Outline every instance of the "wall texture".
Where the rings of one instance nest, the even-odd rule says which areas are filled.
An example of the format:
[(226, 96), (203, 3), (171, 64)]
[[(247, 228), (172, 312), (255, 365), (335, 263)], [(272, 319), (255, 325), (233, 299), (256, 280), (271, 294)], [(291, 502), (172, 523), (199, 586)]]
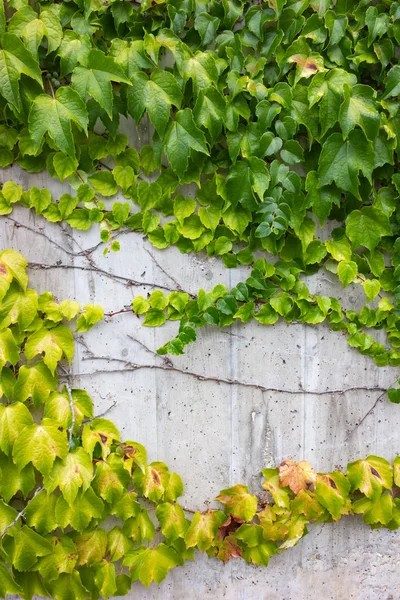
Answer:
[[(278, 464), (283, 458), (307, 459), (319, 470), (330, 469), (371, 453), (393, 458), (400, 450), (400, 408), (388, 402), (377, 388), (388, 387), (398, 379), (398, 370), (375, 367), (372, 361), (348, 347), (343, 336), (324, 327), (280, 324), (270, 328), (252, 323), (223, 330), (205, 329), (184, 357), (160, 358), (154, 351), (173, 335), (178, 324), (170, 323), (159, 329), (142, 328), (140, 320), (125, 314), (98, 325), (79, 339), (73, 366), (74, 386), (86, 388), (93, 397), (98, 415), (108, 410), (107, 416), (117, 423), (125, 439), (134, 439), (146, 445), (151, 460), (162, 460), (181, 475), (185, 483), (184, 505), (203, 510), (221, 489), (239, 482), (248, 484), (253, 492), (258, 490), (260, 469)], [(253, 568), (234, 558), (226, 566), (205, 557), (171, 572), (160, 588), (153, 585), (146, 591), (136, 584), (128, 597), (140, 600), (227, 599), (304, 600), (309, 597), (329, 599), (386, 600), (399, 598), (400, 568), (399, 533), (371, 531), (357, 519), (343, 519), (340, 523), (314, 527), (300, 545), (271, 560), (269, 568)], [(121, 252), (103, 257), (96, 229), (81, 234), (35, 217), (26, 210), (20, 209), (0, 221), (0, 248), (10, 247), (25, 254), (30, 263), (30, 285), (40, 292), (50, 290), (58, 297), (102, 304), (108, 312), (130, 304), (135, 294), (145, 294), (157, 287), (195, 292), (222, 282), (231, 287), (248, 274), (247, 268), (228, 271), (218, 259), (180, 254), (175, 248), (159, 252), (135, 232), (120, 236)], [(339, 296), (346, 307), (358, 305), (357, 289), (342, 290), (328, 273), (309, 280), (310, 288)], [(47, 185), (57, 194), (68, 190), (41, 175), (30, 176), (11, 169), (2, 171), (2, 180), (13, 178), (25, 187)]]

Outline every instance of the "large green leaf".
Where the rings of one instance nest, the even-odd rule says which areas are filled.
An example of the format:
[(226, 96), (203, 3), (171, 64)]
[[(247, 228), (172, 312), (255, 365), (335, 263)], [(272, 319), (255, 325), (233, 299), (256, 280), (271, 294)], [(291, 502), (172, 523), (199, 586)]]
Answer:
[(22, 255), (15, 251), (10, 249), (0, 251), (0, 300), (3, 299), (11, 284), (14, 278), (18, 283), (25, 291), (28, 282), (28, 278), (26, 272), (27, 261)]
[(154, 581), (158, 584), (165, 578), (170, 570), (179, 564), (179, 558), (175, 550), (171, 547), (169, 547), (162, 543), (154, 548), (142, 548), (132, 553), (128, 553), (123, 563), (130, 567), (133, 581), (140, 580), (141, 583), (147, 587)]
[(21, 402), (16, 402), (6, 406), (0, 403), (0, 448), (6, 455), (10, 455), (15, 441), (26, 426), (33, 424), (33, 419), (27, 407)]
[(48, 475), (56, 458), (65, 459), (68, 453), (68, 445), (66, 432), (61, 432), (51, 420), (44, 420), (41, 425), (34, 424), (26, 426), (15, 441), (13, 449), (13, 458), (18, 467), (22, 468), (30, 462), (44, 475)]
[(311, 82), (308, 88), (308, 97), (311, 108), (314, 104), (319, 103), (319, 119), (321, 130), (321, 136), (324, 136), (329, 129), (335, 125), (338, 120), (340, 107), (341, 97), (344, 92), (345, 86), (354, 86), (357, 82), (357, 76), (342, 69), (333, 69), (327, 72), (318, 73)]
[[(39, 572), (46, 582), (58, 580), (60, 573), (73, 573), (77, 560), (76, 546), (70, 538), (64, 535), (57, 534), (51, 541), (52, 545), (52, 553), (40, 559), (38, 567)], [(71, 580), (71, 587), (73, 586), (73, 582)]]
[(92, 519), (99, 519), (103, 516), (104, 506), (103, 501), (96, 495), (90, 486), (85, 493), (79, 493), (72, 505), (69, 505), (63, 496), (58, 497), (56, 508), (56, 517), (60, 527), (64, 529), (70, 525), (78, 532), (83, 532), (88, 526)]
[(11, 105), (17, 109), (21, 109), (21, 101), (19, 87), (19, 83), (21, 75), (25, 75), (34, 80), (41, 86), (43, 85), (40, 68), (38, 63), (15, 34), (6, 33), (0, 37), (0, 93)]
[(165, 151), (172, 168), (179, 174), (183, 174), (187, 168), (190, 152), (193, 150), (209, 155), (204, 135), (194, 122), (193, 115), (190, 109), (187, 108), (178, 112), (175, 117), (175, 121), (171, 122), (166, 134), (165, 143)]
[(361, 246), (367, 247), (372, 252), (376, 247), (383, 236), (390, 236), (392, 233), (388, 216), (378, 209), (373, 206), (368, 206), (358, 210), (353, 210), (346, 219), (346, 233), (352, 242), (355, 249)]
[(212, 54), (208, 52), (198, 52), (194, 54), (189, 53), (188, 47), (179, 46), (176, 57), (178, 68), (185, 82), (191, 78), (196, 96), (201, 89), (209, 87), (218, 80), (218, 72), (215, 60)]
[(58, 498), (54, 495), (48, 495), (44, 489), (31, 499), (26, 508), (24, 516), (27, 524), (41, 534), (49, 533), (55, 530), (58, 525), (55, 513), (55, 506)]
[(321, 186), (328, 185), (335, 182), (338, 187), (345, 191), (350, 192), (359, 199), (359, 170), (370, 180), (374, 166), (374, 149), (372, 145), (365, 137), (361, 131), (355, 130), (350, 133), (347, 140), (344, 141), (340, 133), (333, 133), (324, 143), (319, 160), (319, 169), (318, 173)]
[(99, 50), (93, 49), (87, 57), (87, 64), (84, 66), (76, 66), (73, 71), (72, 76), (72, 88), (77, 91), (82, 100), (85, 101), (88, 95), (92, 96), (106, 112), (110, 118), (112, 117), (113, 99), (112, 81), (130, 84), (129, 80), (126, 76), (121, 66), (116, 63), (112, 57), (106, 55)]
[(15, 366), (19, 359), (19, 351), (18, 346), (14, 338), (10, 329), (5, 330), (0, 332), (0, 368), (2, 368), (5, 364), (10, 363)]
[(183, 538), (189, 525), (182, 508), (179, 504), (164, 503), (158, 505), (156, 509), (156, 516), (160, 524), (162, 533), (165, 536), (167, 540), (173, 541), (179, 538)]
[(214, 545), (218, 537), (218, 532), (219, 528), (226, 520), (226, 515), (221, 511), (213, 511), (209, 510), (204, 513), (196, 512), (192, 519), (189, 527), (185, 534), (185, 541), (188, 548), (196, 546), (203, 551), (207, 551), (210, 547)]
[(39, 558), (47, 555), (52, 552), (52, 547), (49, 541), (28, 527), (24, 527), (13, 531), (12, 538), (8, 538), (5, 545), (7, 554), (11, 557), (14, 568), (22, 572), (30, 570), (37, 562)]
[(0, 496), (7, 502), (20, 491), (25, 499), (32, 490), (33, 490), (36, 484), (36, 479), (34, 470), (31, 464), (20, 470), (7, 455), (0, 454), (0, 470), (2, 474), (0, 481)]
[(53, 375), (59, 361), (64, 355), (70, 363), (72, 359), (74, 351), (74, 341), (72, 333), (70, 329), (63, 325), (59, 325), (54, 328), (49, 330), (45, 328), (40, 329), (29, 337), (26, 342), (25, 349), (25, 355), (30, 361), (39, 354), (44, 354), (43, 360), (50, 370)]
[(30, 367), (25, 365), (20, 368), (16, 384), (14, 390), (14, 399), (21, 402), (31, 398), (35, 407), (44, 403), (47, 399), (52, 391), (56, 390), (57, 380), (42, 360)]
[(72, 72), (78, 63), (83, 64), (87, 64), (89, 54), (91, 50), (90, 38), (87, 34), (83, 35), (79, 35), (75, 32), (70, 30), (65, 30), (63, 38), (58, 53), (60, 57), (60, 73), (62, 77)]
[(393, 471), (389, 462), (379, 457), (371, 455), (364, 460), (360, 460), (350, 463), (347, 468), (347, 477), (351, 484), (353, 490), (360, 490), (366, 496), (372, 500), (376, 500), (381, 495), (383, 488), (391, 490), (393, 481)]
[(89, 487), (93, 478), (93, 466), (91, 458), (83, 448), (79, 447), (69, 453), (64, 461), (57, 459), (50, 473), (45, 477), (44, 482), (46, 490), (50, 493), (59, 487), (66, 501), (71, 507), (80, 491), (85, 492)]
[(378, 111), (376, 101), (374, 100), (376, 93), (371, 87), (363, 85), (356, 85), (352, 87), (346, 84), (344, 88), (344, 101), (340, 108), (339, 119), (343, 134), (345, 138), (357, 125), (361, 127), (367, 139), (374, 141), (378, 134), (380, 125), (380, 116)]
[(128, 111), (138, 123), (146, 109), (151, 121), (160, 135), (163, 135), (170, 119), (171, 104), (179, 109), (182, 101), (182, 91), (175, 77), (170, 73), (166, 71), (154, 70), (151, 74), (150, 78), (143, 72), (134, 73), (131, 78), (132, 85), (128, 90)]
[(37, 147), (39, 147), (46, 132), (49, 135), (56, 147), (70, 156), (75, 157), (75, 147), (72, 133), (71, 122), (73, 122), (81, 129), (86, 132), (87, 130), (88, 118), (86, 107), (81, 97), (76, 91), (69, 87), (60, 87), (57, 91), (54, 97), (44, 94), (37, 96), (32, 105), (29, 115), (29, 132)]
[(0, 595), (5, 598), (9, 594), (19, 594), (21, 591), (20, 587), (17, 584), (12, 577), (8, 569), (4, 565), (0, 563)]

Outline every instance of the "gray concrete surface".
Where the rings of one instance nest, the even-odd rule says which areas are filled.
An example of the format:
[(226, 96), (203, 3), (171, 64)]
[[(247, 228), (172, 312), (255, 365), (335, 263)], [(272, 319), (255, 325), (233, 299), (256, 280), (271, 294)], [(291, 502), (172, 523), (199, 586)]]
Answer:
[[(138, 319), (125, 314), (97, 326), (81, 338), (73, 364), (74, 385), (86, 388), (94, 399), (98, 415), (117, 402), (107, 416), (117, 423), (124, 438), (137, 440), (147, 447), (150, 460), (162, 460), (182, 475), (185, 485), (184, 505), (202, 509), (223, 488), (241, 481), (257, 491), (261, 468), (278, 464), (283, 458), (308, 459), (319, 471), (345, 465), (348, 461), (372, 453), (392, 459), (400, 450), (400, 408), (383, 399), (358, 428), (358, 424), (380, 395), (379, 391), (347, 390), (353, 388), (390, 386), (397, 380), (399, 370), (375, 367), (372, 361), (348, 347), (343, 336), (322, 325), (314, 327), (280, 324), (270, 328), (253, 323), (233, 326), (230, 330), (204, 329), (184, 357), (172, 357), (172, 367), (153, 352), (174, 334), (178, 324), (170, 323), (158, 329), (142, 328)], [(225, 565), (198, 554), (195, 562), (174, 570), (160, 587), (153, 585), (147, 591), (135, 584), (128, 598), (140, 600), (226, 599), (233, 600), (304, 600), (308, 598), (372, 600), (400, 599), (400, 534), (380, 530), (371, 532), (360, 520), (344, 518), (340, 523), (312, 527), (309, 534), (298, 546), (271, 560), (269, 568), (255, 568), (235, 558)], [(130, 304), (134, 295), (144, 294), (158, 287), (174, 289), (176, 284), (193, 293), (201, 287), (208, 289), (220, 281), (230, 287), (247, 275), (249, 269), (226, 270), (218, 259), (181, 254), (175, 249), (157, 251), (137, 233), (121, 236), (121, 252), (103, 257), (96, 229), (81, 233), (48, 223), (22, 208), (0, 221), (0, 245), (22, 252), (30, 262), (30, 285), (40, 292), (50, 290), (59, 298), (99, 303), (109, 312)], [(360, 302), (359, 290), (351, 287), (343, 291), (328, 273), (310, 280), (310, 287), (339, 296), (347, 308)], [(26, 188), (34, 185), (51, 187), (56, 194), (68, 190), (40, 174), (32, 177), (13, 168), (1, 172), (2, 181), (13, 178)], [(138, 282), (132, 286), (125, 278)]]

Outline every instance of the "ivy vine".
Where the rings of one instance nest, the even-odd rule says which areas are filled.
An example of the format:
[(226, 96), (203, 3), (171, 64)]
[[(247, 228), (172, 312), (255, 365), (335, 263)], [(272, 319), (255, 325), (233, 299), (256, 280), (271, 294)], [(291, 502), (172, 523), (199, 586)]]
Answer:
[[(11, 249), (0, 254), (0, 432), (0, 597), (15, 593), (29, 600), (36, 594), (61, 600), (77, 599), (82, 600), (126, 594), (136, 580), (148, 587), (152, 582), (160, 583), (172, 569), (194, 559), (194, 551), (201, 551), (224, 562), (240, 557), (249, 563), (266, 566), (272, 556), (296, 545), (305, 534), (309, 523), (337, 522), (343, 515), (361, 515), (366, 524), (393, 530), (400, 527), (400, 456), (391, 464), (383, 458), (369, 456), (349, 464), (345, 472), (317, 473), (307, 461), (284, 460), (277, 468), (265, 468), (259, 495), (250, 494), (246, 485), (238, 484), (221, 491), (215, 499), (222, 506), (201, 511), (183, 506), (176, 501), (183, 493), (182, 479), (162, 462), (147, 463), (146, 448), (134, 441), (121, 441), (119, 431), (111, 421), (93, 414), (93, 402), (85, 390), (71, 388), (65, 361), (72, 361), (74, 349), (73, 334), (65, 323), (74, 321), (80, 331), (90, 328), (96, 322), (94, 307), (80, 308), (75, 301), (56, 302), (50, 293), (39, 294), (27, 287), (26, 260)], [(57, 366), (65, 375), (57, 376)], [(66, 382), (60, 387), (59, 378)]]
[[(147, 464), (144, 448), (135, 442), (121, 442), (114, 424), (93, 414), (93, 405), (85, 391), (72, 389), (66, 374), (63, 388), (58, 385), (60, 361), (73, 358), (74, 340), (66, 321), (74, 321), (77, 332), (87, 331), (104, 317), (125, 312), (143, 315), (144, 326), (162, 326), (167, 319), (179, 321), (179, 333), (158, 352), (179, 354), (196, 339), (197, 329), (207, 325), (225, 327), (236, 321), (273, 325), (278, 319), (315, 325), (323, 322), (346, 335), (349, 344), (381, 365), (400, 365), (399, 145), (400, 141), (400, 2), (388, 0), (140, 0), (59, 0), (9, 0), (0, 2), (0, 168), (17, 166), (31, 174), (46, 170), (51, 177), (70, 185), (71, 191), (55, 199), (47, 188), (24, 189), (12, 180), (1, 184), (0, 215), (9, 215), (18, 204), (53, 223), (62, 222), (81, 231), (97, 225), (106, 252), (120, 250), (119, 234), (125, 230), (140, 231), (158, 250), (174, 245), (183, 253), (202, 252), (221, 259), (228, 269), (247, 264), (250, 276), (230, 290), (221, 285), (193, 296), (180, 288), (167, 294), (158, 289), (105, 316), (101, 306), (79, 304), (28, 289), (24, 258), (9, 249), (0, 253), (0, 498), (0, 594), (17, 593), (28, 599), (36, 594), (60, 598), (92, 598), (126, 593), (133, 581), (160, 582), (170, 569), (192, 558), (196, 548), (222, 560), (242, 556), (246, 561), (266, 565), (271, 555), (295, 544), (306, 532), (307, 522), (337, 520), (344, 514), (360, 514), (373, 527), (399, 527), (399, 463), (373, 457), (350, 464), (346, 473), (316, 474), (307, 462), (284, 461), (278, 468), (263, 471), (266, 494), (255, 497), (242, 484), (222, 491), (218, 498), (225, 510), (189, 511), (175, 502), (183, 490), (181, 479), (162, 463)], [(358, 285), (364, 289), (365, 304), (360, 311), (340, 305), (337, 298), (310, 293), (304, 278), (326, 269), (345, 286)], [(138, 149), (129, 146), (128, 134), (144, 119), (150, 124), (153, 142)], [(112, 514), (122, 523), (107, 533), (100, 525)], [(400, 404), (400, 389), (388, 389), (389, 400)], [(370, 330), (384, 330), (385, 342), (377, 342)]]

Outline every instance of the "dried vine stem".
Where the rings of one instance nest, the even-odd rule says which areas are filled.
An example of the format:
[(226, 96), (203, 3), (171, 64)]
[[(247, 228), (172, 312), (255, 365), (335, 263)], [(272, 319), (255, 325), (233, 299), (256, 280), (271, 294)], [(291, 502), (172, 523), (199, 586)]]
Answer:
[(220, 384), (235, 385), (255, 389), (264, 392), (274, 392), (291, 395), (295, 395), (304, 394), (317, 396), (343, 394), (354, 391), (382, 392), (383, 394), (387, 393), (387, 389), (379, 386), (353, 386), (343, 389), (321, 390), (307, 390), (300, 387), (296, 390), (273, 387), (269, 387), (254, 383), (241, 381), (236, 379), (223, 378), (206, 375), (182, 369), (170, 364), (157, 365), (153, 364), (137, 364), (127, 360), (109, 356), (102, 356), (90, 355), (81, 359), (84, 361), (93, 360), (109, 362), (117, 362), (123, 364), (124, 368), (120, 370), (111, 369), (97, 370), (94, 372), (78, 372), (73, 375), (76, 377), (91, 376), (95, 373), (117, 373), (127, 371), (135, 371), (140, 369), (173, 371), (188, 376), (193, 377), (200, 381), (212, 381)]
[(3, 538), (12, 527), (17, 524), (20, 519), (24, 517), (25, 514), (30, 502), (42, 491), (45, 489), (44, 486), (39, 486), (35, 491), (32, 497), (27, 503), (25, 507), (20, 511), (12, 522), (7, 526), (4, 529), (0, 534), (0, 540), (4, 539)]

